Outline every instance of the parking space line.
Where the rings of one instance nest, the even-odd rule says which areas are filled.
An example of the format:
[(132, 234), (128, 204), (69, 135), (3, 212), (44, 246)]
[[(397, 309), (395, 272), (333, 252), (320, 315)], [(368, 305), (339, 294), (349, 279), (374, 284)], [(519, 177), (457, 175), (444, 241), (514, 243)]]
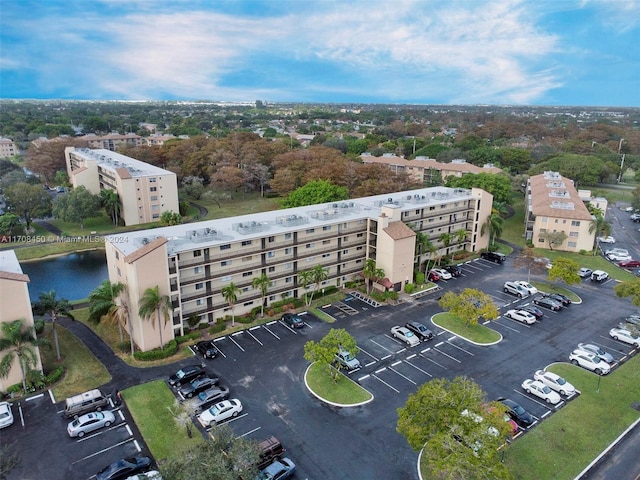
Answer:
[(360, 351), (364, 353), (375, 360), (376, 361), (380, 360), (373, 355), (368, 352), (360, 347), (358, 347)]
[(398, 365), (402, 363), (402, 361), (400, 360), (398, 361), (397, 361), (392, 364), (391, 363), (391, 367), (397, 366)]
[(444, 340), (443, 342), (439, 342), (441, 343), (436, 344), (434, 348), (438, 347), (444, 344)]
[[(512, 331), (518, 333), (520, 333), (520, 331), (508, 325), (494, 321), (494, 323)], [(512, 320), (505, 317), (499, 317), (502, 318), (507, 318), (507, 320)], [(491, 323), (489, 322), (488, 322), (486, 323)]]
[(382, 368), (377, 370), (373, 373), (380, 373), (386, 370), (387, 368), (388, 367), (384, 367)]
[(121, 410), (118, 410), (118, 413), (122, 421), (124, 421), (124, 416)]
[(393, 352), (382, 345), (371, 339), (368, 341), (370, 341), (378, 346), (384, 350), (390, 353), (394, 353)]
[(248, 334), (258, 343), (262, 346), (264, 346), (264, 344), (256, 337), (250, 332), (252, 331), (247, 331)]
[(369, 378), (370, 375), (368, 374), (366, 375), (365, 375), (361, 377), (358, 378), (358, 381), (361, 381), (365, 379)]
[(391, 357), (391, 355), (387, 355), (383, 357), (380, 359), (382, 361), (387, 359)]
[(264, 325), (263, 324), (263, 328), (267, 331), (277, 339), (280, 340), (280, 338), (278, 335), (271, 331), (271, 329), (267, 328), (267, 325), (270, 325), (276, 322), (270, 322), (272, 323), (268, 323)]
[(72, 465), (76, 464), (94, 457), (115, 448), (135, 440), (135, 439), (130, 438), (123, 441), (106, 448), (89, 455), (82, 458), (76, 461), (72, 462)]
[(231, 335), (229, 338), (240, 350), (244, 352), (246, 350), (240, 346)]
[[(452, 343), (448, 340), (447, 343), (453, 347), (466, 353), (471, 356), (475, 356), (474, 354), (468, 351), (463, 348), (456, 345)], [(455, 338), (457, 337), (453, 337), (451, 338)]]
[(420, 353), (424, 354), (422, 353), (426, 353), (426, 352), (431, 350), (431, 347), (429, 347), (425, 349), (420, 352)]
[(249, 435), (261, 429), (261, 427), (256, 427), (258, 428), (254, 428), (254, 429), (244, 433), (238, 436), (237, 438), (241, 438), (247, 435)]
[(287, 325), (281, 319), (278, 323), (289, 330), (296, 335), (297, 335), (297, 332)]
[(424, 358), (429, 361), (437, 365), (446, 370), (448, 370), (447, 367), (444, 366), (435, 361), (430, 358), (426, 356), (421, 353), (421, 357)]
[(32, 397), (26, 398), (25, 401), (28, 402), (33, 400), (38, 399), (44, 396), (44, 393), (43, 393), (36, 395)]
[(259, 325), (249, 328), (249, 331), (254, 331), (252, 330), (260, 329), (261, 327), (261, 325)]
[(407, 360), (404, 360), (404, 362), (421, 372), (430, 377), (432, 377), (432, 375), (428, 372), (415, 365)]
[(128, 424), (125, 424), (125, 426), (129, 435), (129, 436), (133, 436), (133, 434)]
[[(228, 424), (234, 421), (244, 417), (248, 415), (248, 413), (244, 413), (235, 417), (230, 417), (232, 418), (228, 419), (221, 423), (222, 424)], [(212, 428), (211, 424), (210, 426), (206, 428), (206, 430), (207, 432), (211, 430)]]
[(390, 367), (389, 369), (398, 375), (404, 378), (408, 381), (414, 385), (417, 385), (417, 382), (416, 382), (404, 375), (398, 371)]
[(269, 325), (269, 326), (274, 324), (278, 322), (278, 320), (275, 320), (268, 322), (264, 325)]
[(396, 392), (396, 393), (400, 393), (399, 390), (398, 390), (386, 382), (381, 379), (377, 376), (376, 375), (372, 375), (372, 376), (385, 385)]
[(513, 388), (514, 392), (515, 392), (521, 395), (529, 400), (534, 402), (535, 403), (548, 409), (551, 408), (548, 406), (550, 405), (545, 402), (538, 401), (536, 398), (531, 398), (534, 396), (532, 395), (526, 394), (526, 392), (522, 392), (518, 390), (514, 389)]
[(461, 361), (450, 355), (436, 348), (434, 349), (436, 350), (440, 353), (457, 362), (457, 363), (461, 363)]
[(372, 365), (376, 363), (377, 361), (378, 360), (370, 362), (366, 364), (365, 363), (365, 367), (371, 366)]
[(417, 356), (417, 354), (413, 354), (408, 357), (407, 358), (406, 360), (409, 360)]

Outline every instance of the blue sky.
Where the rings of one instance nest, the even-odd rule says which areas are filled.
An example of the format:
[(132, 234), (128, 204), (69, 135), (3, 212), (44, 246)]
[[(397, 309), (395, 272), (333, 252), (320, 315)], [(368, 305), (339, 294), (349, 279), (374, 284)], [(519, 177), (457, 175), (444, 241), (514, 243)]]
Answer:
[(446, 104), (520, 104), (543, 105), (640, 106), (640, 0), (361, 0), (252, 0), (163, 0), (2, 0), (0, 7), (0, 98), (131, 100), (203, 100)]

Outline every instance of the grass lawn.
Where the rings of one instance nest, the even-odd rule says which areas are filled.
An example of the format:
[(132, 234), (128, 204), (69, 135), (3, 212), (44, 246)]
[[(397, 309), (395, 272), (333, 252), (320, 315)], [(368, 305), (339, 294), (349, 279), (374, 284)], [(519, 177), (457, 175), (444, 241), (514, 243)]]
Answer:
[(62, 364), (65, 368), (65, 374), (61, 380), (53, 386), (52, 390), (57, 402), (68, 397), (98, 387), (112, 379), (104, 366), (100, 363), (85, 345), (65, 328), (58, 325), (57, 329), (61, 355), (61, 360), (57, 361), (55, 357), (55, 348), (52, 331), (51, 324), (47, 324), (43, 335), (51, 344), (51, 348), (44, 347), (40, 349), (45, 372), (49, 372)]
[(590, 255), (581, 255), (577, 253), (553, 251), (536, 248), (534, 251), (536, 256), (549, 258), (552, 262), (559, 257), (571, 259), (578, 263), (580, 267), (585, 267), (594, 270), (602, 270), (608, 273), (611, 278), (622, 281), (632, 280), (638, 277), (625, 270), (620, 268), (608, 261), (603, 257), (599, 255), (594, 256)]
[(159, 462), (179, 454), (182, 449), (203, 442), (204, 438), (196, 428), (192, 427), (193, 437), (189, 438), (185, 429), (178, 426), (168, 408), (174, 405), (175, 397), (164, 381), (158, 380), (126, 389), (121, 392), (128, 408), (154, 458)]
[(464, 321), (449, 313), (444, 312), (436, 314), (432, 318), (432, 322), (436, 325), (450, 331), (463, 338), (480, 345), (489, 345), (494, 344), (500, 341), (503, 337), (497, 332), (480, 324), (474, 325), (466, 325)]
[(281, 209), (276, 199), (272, 198), (261, 197), (259, 192), (241, 193), (234, 193), (232, 200), (224, 200), (220, 201), (220, 207), (214, 201), (202, 199), (195, 200), (190, 198), (189, 200), (206, 208), (209, 212), (205, 218), (200, 218), (200, 220), (208, 220), (248, 214)]
[(524, 235), (524, 195), (518, 191), (512, 194), (511, 203), (511, 207), (513, 207), (515, 211), (514, 215), (504, 220), (503, 225), (503, 231), (499, 238), (511, 243), (522, 246), (525, 246)]
[(314, 362), (309, 368), (305, 374), (305, 378), (309, 388), (319, 397), (329, 402), (345, 405), (357, 405), (372, 399), (373, 395), (346, 376), (341, 373), (336, 382), (328, 375), (324, 366)]
[(564, 377), (583, 393), (577, 398), (573, 400), (538, 426), (513, 443), (506, 452), (505, 460), (514, 478), (521, 480), (571, 480), (581, 471), (634, 421), (640, 416), (640, 412), (631, 408), (631, 404), (638, 400), (638, 386), (640, 379), (640, 356), (636, 356), (609, 375), (601, 378), (598, 392), (598, 376), (580, 368), (567, 364), (555, 364), (549, 369)]

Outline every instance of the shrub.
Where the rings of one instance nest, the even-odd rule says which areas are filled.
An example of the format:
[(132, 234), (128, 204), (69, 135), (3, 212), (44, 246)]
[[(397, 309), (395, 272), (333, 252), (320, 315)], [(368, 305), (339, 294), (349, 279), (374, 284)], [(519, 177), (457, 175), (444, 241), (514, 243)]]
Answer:
[(45, 378), (45, 381), (47, 385), (51, 385), (55, 383), (61, 379), (65, 372), (65, 370), (63, 366), (59, 366), (48, 374)]
[(585, 256), (589, 253), (585, 250), (583, 249), (582, 248), (579, 252), (580, 255)]
[(223, 323), (217, 323), (209, 328), (208, 332), (212, 335), (219, 333), (225, 330), (226, 329), (226, 325), (223, 321)]
[(43, 372), (39, 370), (29, 370), (26, 375), (26, 379), (27, 387), (29, 391), (34, 391), (39, 390), (45, 387), (45, 376)]
[(34, 322), (34, 327), (36, 334), (42, 334), (44, 330), (45, 324), (45, 323), (44, 319), (36, 319)]
[(194, 340), (201, 337), (202, 333), (198, 330), (199, 331), (192, 332), (182, 336), (175, 337), (175, 341), (179, 344), (180, 344)]
[(166, 344), (163, 350), (159, 349), (149, 350), (151, 351), (142, 352), (136, 351), (134, 354), (134, 358), (141, 361), (151, 361), (163, 359), (169, 357), (173, 355), (177, 352), (178, 346), (178, 342), (174, 339)]
[(406, 284), (404, 288), (405, 292), (405, 293), (410, 294), (414, 292), (416, 287), (416, 285), (414, 284), (408, 283), (410, 284)]
[(398, 300), (399, 296), (398, 292), (394, 291), (388, 291), (384, 293), (385, 300), (389, 300), (396, 301)]
[(251, 314), (253, 313), (250, 313), (237, 317), (238, 322), (244, 324), (248, 324), (253, 322), (255, 318), (255, 316)]
[(200, 321), (200, 317), (197, 315), (193, 314), (188, 317), (187, 322), (187, 323), (191, 329), (192, 328), (196, 327), (199, 323)]
[(13, 394), (22, 392), (22, 383), (18, 383), (13, 385), (12, 385), (7, 388), (7, 394)]
[(130, 342), (128, 341), (117, 342), (116, 347), (117, 351), (121, 353), (126, 353), (130, 352)]
[(416, 280), (416, 284), (420, 285), (424, 283), (425, 278), (425, 274), (421, 272), (417, 272), (415, 276)]
[(207, 323), (199, 323), (197, 327), (200, 330), (204, 330), (208, 328), (209, 326), (209, 324)]

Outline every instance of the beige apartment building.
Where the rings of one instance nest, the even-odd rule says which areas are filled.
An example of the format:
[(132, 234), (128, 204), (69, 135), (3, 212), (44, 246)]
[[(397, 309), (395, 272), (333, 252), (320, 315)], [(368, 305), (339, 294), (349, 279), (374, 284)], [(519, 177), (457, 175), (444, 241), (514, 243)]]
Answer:
[(94, 150), (84, 148), (66, 147), (65, 152), (67, 171), (70, 181), (74, 188), (82, 185), (93, 194), (99, 194), (102, 189), (110, 189), (118, 193), (120, 200), (120, 216), (126, 226), (158, 221), (162, 213), (166, 211), (179, 212), (177, 179), (175, 173), (105, 149)]
[[(430, 255), (439, 256), (458, 250), (477, 251), (488, 246), (488, 233), (481, 235), (481, 226), (490, 215), (493, 196), (480, 189), (460, 189), (434, 187), (309, 206), (161, 228), (111, 236), (106, 239), (106, 253), (110, 281), (126, 283), (134, 340), (140, 349), (147, 350), (160, 346), (158, 327), (136, 315), (144, 290), (158, 286), (161, 294), (169, 297), (173, 307), (170, 321), (162, 327), (163, 341), (184, 334), (188, 318), (196, 316), (202, 323), (210, 323), (231, 314), (231, 309), (220, 291), (232, 282), (240, 291), (232, 313), (240, 315), (261, 306), (261, 291), (252, 287), (252, 280), (264, 273), (271, 281), (265, 304), (291, 297), (300, 298), (315, 286), (304, 287), (299, 280), (299, 273), (321, 265), (327, 270), (327, 278), (320, 287), (340, 286), (360, 276), (367, 259), (374, 259), (387, 276), (381, 284), (399, 292), (405, 283), (413, 281), (414, 270)], [(422, 231), (437, 248), (436, 252), (416, 255), (416, 231)], [(448, 243), (441, 238), (444, 233), (449, 234)]]
[(556, 172), (545, 172), (529, 178), (527, 186), (527, 211), (525, 215), (525, 239), (533, 242), (535, 248), (551, 248), (546, 236), (547, 232), (564, 232), (567, 238), (560, 244), (552, 245), (553, 250), (576, 252), (583, 250), (589, 251), (593, 248), (596, 232), (588, 232), (593, 218), (574, 186), (573, 181), (560, 175)]
[[(0, 251), (0, 324), (24, 318), (24, 327), (33, 328), (34, 322), (28, 288), (29, 277), (23, 273), (17, 258), (13, 250)], [(9, 386), (22, 382), (21, 368), (16, 358), (6, 378), (0, 378), (0, 392), (6, 392)], [(42, 365), (38, 348), (36, 346), (36, 364), (30, 368), (42, 371)], [(8, 352), (0, 352), (0, 359)]]
[(385, 154), (381, 157), (376, 157), (367, 153), (363, 153), (360, 157), (364, 163), (374, 163), (387, 165), (395, 174), (407, 174), (416, 184), (423, 184), (430, 181), (435, 171), (438, 172), (443, 180), (450, 176), (461, 177), (465, 174), (470, 173), (474, 174), (483, 173), (502, 173), (501, 169), (489, 164), (482, 167), (467, 163), (462, 159), (452, 160), (451, 164), (438, 162), (434, 159), (419, 156), (412, 160), (410, 160), (391, 154)]
[(10, 139), (0, 137), (0, 158), (10, 158), (20, 153), (14, 141)]
[(161, 145), (170, 140), (178, 138), (173, 135), (153, 134), (147, 137), (140, 136), (134, 133), (129, 133), (123, 134), (114, 133), (101, 136), (93, 134), (88, 134), (78, 138), (87, 142), (89, 148), (96, 149), (106, 149), (112, 151), (117, 151), (120, 146), (129, 146), (133, 147), (140, 146), (156, 146)]

